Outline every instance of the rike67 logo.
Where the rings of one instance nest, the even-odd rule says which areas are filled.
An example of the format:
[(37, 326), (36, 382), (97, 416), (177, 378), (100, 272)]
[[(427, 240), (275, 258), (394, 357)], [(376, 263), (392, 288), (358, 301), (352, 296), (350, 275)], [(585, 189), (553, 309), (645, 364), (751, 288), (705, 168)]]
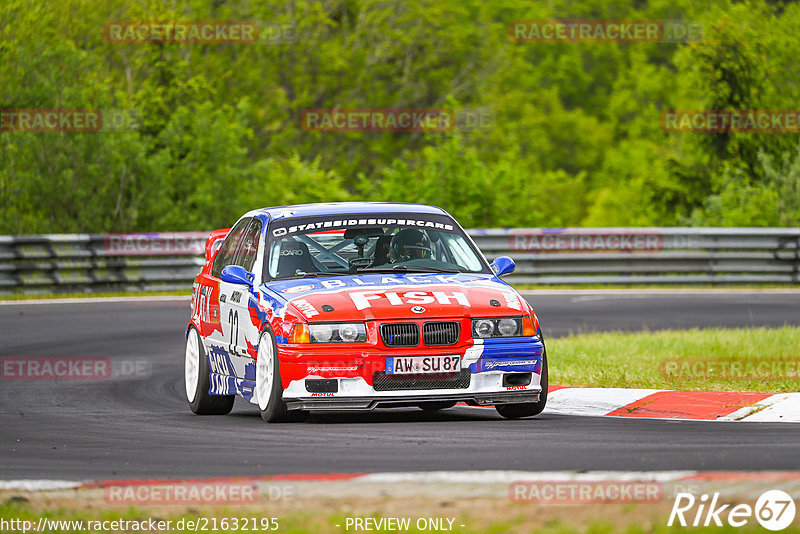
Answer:
[(763, 493), (757, 500), (754, 506), (747, 504), (720, 504), (719, 499), (719, 493), (715, 493), (711, 496), (704, 494), (697, 498), (690, 493), (677, 493), (667, 526), (672, 526), (676, 523), (684, 527), (689, 526), (721, 526), (725, 523), (733, 527), (740, 527), (751, 524), (754, 518), (763, 528), (773, 531), (783, 530), (794, 521), (796, 510), (794, 501), (790, 495), (780, 490), (770, 490)]

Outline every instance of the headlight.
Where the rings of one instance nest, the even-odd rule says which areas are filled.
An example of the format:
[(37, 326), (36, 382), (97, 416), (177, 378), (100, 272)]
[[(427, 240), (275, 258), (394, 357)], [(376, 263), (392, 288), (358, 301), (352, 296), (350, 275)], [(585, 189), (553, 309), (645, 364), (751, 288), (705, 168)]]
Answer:
[(309, 325), (309, 329), (310, 339), (311, 342), (320, 342), (324, 343), (331, 342), (333, 335), (333, 326), (326, 324), (321, 324), (319, 325)]
[[(344, 342), (352, 342), (363, 341), (367, 338), (363, 324), (344, 324), (339, 326), (338, 333), (340, 339)], [(359, 339), (363, 333), (364, 338)]]
[(482, 339), (487, 338), (510, 337), (518, 337), (523, 335), (522, 321), (521, 317), (507, 318), (491, 318), (473, 319), (472, 324), (472, 328), (473, 338)]
[(497, 330), (502, 336), (506, 337), (510, 337), (518, 334), (520, 330), (518, 320), (510, 318), (500, 319), (497, 323)]
[(477, 335), (474, 337), (483, 338), (491, 337), (495, 330), (495, 326), (493, 321), (488, 319), (477, 319), (473, 321), (473, 332)]
[(330, 323), (308, 324), (309, 337), (311, 343), (339, 343), (362, 342), (366, 341), (366, 330), (364, 322), (358, 323)]

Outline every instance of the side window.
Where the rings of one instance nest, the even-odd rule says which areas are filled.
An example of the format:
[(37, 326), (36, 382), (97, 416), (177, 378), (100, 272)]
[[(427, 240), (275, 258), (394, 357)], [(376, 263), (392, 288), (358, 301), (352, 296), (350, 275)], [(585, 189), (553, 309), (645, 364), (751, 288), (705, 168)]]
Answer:
[(243, 267), (248, 271), (252, 272), (254, 263), (257, 255), (262, 226), (261, 220), (254, 218), (244, 233), (240, 246), (237, 252), (236, 257), (233, 263)]
[(232, 264), (235, 252), (247, 225), (252, 219), (246, 218), (239, 221), (231, 230), (218, 251), (212, 267), (211, 274), (219, 279), (222, 269), (226, 266)]

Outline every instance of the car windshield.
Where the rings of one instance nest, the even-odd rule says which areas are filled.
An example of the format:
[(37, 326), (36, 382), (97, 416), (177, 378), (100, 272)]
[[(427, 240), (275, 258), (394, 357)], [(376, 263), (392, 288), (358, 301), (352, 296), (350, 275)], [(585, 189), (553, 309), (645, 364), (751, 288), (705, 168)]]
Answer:
[(265, 270), (268, 280), (378, 272), (491, 272), (458, 225), (448, 216), (428, 214), (364, 214), (359, 215), (307, 217), (273, 221), (269, 231), (270, 238)]

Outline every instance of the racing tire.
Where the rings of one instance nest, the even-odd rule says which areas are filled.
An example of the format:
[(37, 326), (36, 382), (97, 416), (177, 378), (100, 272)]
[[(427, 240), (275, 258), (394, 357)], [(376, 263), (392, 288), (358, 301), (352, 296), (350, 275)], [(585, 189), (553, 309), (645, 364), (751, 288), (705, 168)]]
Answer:
[(419, 404), (418, 407), (424, 411), (428, 412), (432, 412), (446, 409), (454, 407), (458, 403), (455, 401), (432, 401)]
[(210, 370), (208, 359), (198, 331), (193, 325), (188, 331), (185, 358), (185, 384), (187, 397), (191, 411), (198, 415), (224, 415), (230, 413), (234, 405), (235, 395), (213, 395), (209, 394), (210, 384), (209, 378)]
[(538, 415), (544, 410), (547, 401), (548, 387), (548, 371), (546, 349), (543, 352), (541, 380), (541, 392), (538, 402), (532, 403), (499, 404), (495, 406), (496, 410), (503, 418), (510, 419), (516, 419)]
[(289, 411), (282, 399), (283, 389), (282, 389), (276, 342), (271, 332), (267, 330), (262, 332), (259, 342), (256, 363), (256, 395), (261, 416), (267, 423), (295, 422), (303, 420), (309, 413), (299, 410)]

